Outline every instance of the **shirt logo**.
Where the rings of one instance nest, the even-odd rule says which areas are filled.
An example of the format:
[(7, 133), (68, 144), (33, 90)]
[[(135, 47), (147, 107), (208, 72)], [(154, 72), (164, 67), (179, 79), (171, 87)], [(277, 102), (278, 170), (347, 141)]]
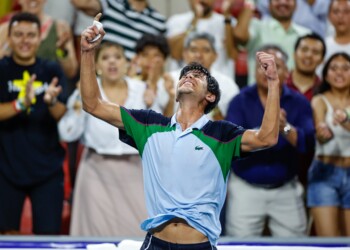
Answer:
[(197, 146), (196, 145), (195, 150), (203, 150), (203, 147)]

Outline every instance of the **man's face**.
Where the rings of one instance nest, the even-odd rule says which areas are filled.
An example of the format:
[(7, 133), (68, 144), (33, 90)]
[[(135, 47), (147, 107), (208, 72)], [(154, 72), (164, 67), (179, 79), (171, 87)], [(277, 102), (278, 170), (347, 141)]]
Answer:
[[(274, 55), (277, 69), (277, 73), (282, 87), (282, 84), (285, 80), (288, 75), (288, 69), (285, 62), (284, 62), (282, 54), (279, 51), (271, 49), (264, 52)], [(265, 74), (261, 68), (260, 65), (256, 64), (256, 80), (258, 88), (264, 89), (266, 90), (268, 89), (268, 85), (267, 80)]]
[(323, 54), (324, 48), (322, 43), (318, 40), (310, 38), (302, 39), (299, 45), (294, 54), (295, 64), (296, 69), (304, 74), (309, 75), (314, 75), (316, 70), (317, 66), (321, 64), (323, 59)]
[(211, 46), (209, 41), (205, 39), (196, 39), (198, 40), (194, 40), (190, 43), (189, 47), (184, 50), (184, 59), (187, 64), (191, 62), (195, 62), (199, 63), (209, 70), (211, 66), (216, 59), (217, 55), (214, 50)]
[(46, 0), (19, 0), (19, 3), (23, 12), (28, 12), (32, 14), (37, 15), (43, 11), (44, 6), (46, 2)]
[(22, 21), (20, 22), (14, 22), (12, 26), (11, 31), (8, 37), (9, 45), (12, 51), (14, 58), (17, 58), (21, 60), (29, 60), (35, 58), (37, 50), (41, 42), (39, 28), (37, 24), (30, 22)]
[(270, 0), (269, 8), (270, 10), (271, 16), (275, 18), (276, 20), (281, 21), (288, 21), (292, 19), (293, 14), (296, 7), (296, 0)]
[(206, 75), (202, 72), (198, 70), (192, 70), (183, 75), (181, 79), (179, 80), (176, 91), (176, 97), (177, 101), (181, 95), (188, 94), (192, 94), (203, 95), (203, 98), (207, 92), (207, 84)]
[(341, 33), (346, 33), (349, 31), (350, 27), (350, 2), (347, 0), (333, 0), (331, 4), (329, 12), (329, 19), (336, 31), (338, 33), (343, 34)]

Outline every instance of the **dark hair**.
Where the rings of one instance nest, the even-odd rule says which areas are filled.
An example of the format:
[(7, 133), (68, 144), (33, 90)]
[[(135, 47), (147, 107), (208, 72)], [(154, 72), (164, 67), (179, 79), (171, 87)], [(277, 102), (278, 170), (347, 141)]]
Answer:
[(204, 113), (207, 114), (216, 107), (219, 101), (221, 96), (221, 92), (217, 80), (211, 75), (207, 69), (200, 64), (195, 62), (192, 62), (183, 68), (181, 71), (179, 79), (180, 79), (186, 74), (191, 71), (198, 71), (202, 73), (206, 76), (207, 86), (207, 90), (211, 93), (215, 95), (216, 97), (214, 102), (209, 102), (205, 108)]
[(120, 44), (112, 42), (106, 41), (102, 41), (102, 43), (97, 47), (95, 55), (95, 61), (97, 61), (99, 55), (104, 48), (114, 47), (120, 50), (121, 51), (123, 56), (126, 57), (125, 55), (125, 51), (123, 47), (123, 46), (120, 45)]
[(329, 83), (326, 79), (327, 74), (330, 66), (330, 64), (333, 60), (335, 58), (340, 56), (347, 60), (349, 63), (350, 61), (350, 55), (347, 53), (343, 52), (339, 52), (331, 55), (330, 57), (326, 62), (323, 68), (322, 73), (322, 82), (318, 89), (317, 89), (316, 93), (323, 93), (326, 91), (331, 89), (331, 87)]
[(215, 45), (215, 38), (210, 34), (206, 32), (198, 33), (200, 32), (191, 32), (186, 38), (184, 44), (184, 48), (186, 48), (186, 49), (190, 47), (190, 43), (193, 41), (198, 40), (207, 40), (210, 45), (210, 46), (214, 52), (216, 52)]
[(302, 40), (307, 39), (311, 39), (320, 41), (322, 43), (323, 47), (322, 56), (323, 59), (326, 53), (326, 45), (324, 39), (319, 35), (315, 33), (309, 33), (311, 34), (307, 34), (298, 38), (295, 44), (294, 50), (296, 51), (298, 48)]
[(274, 44), (267, 44), (259, 48), (258, 51), (262, 51), (267, 52), (268, 50), (272, 50), (280, 52), (282, 55), (282, 60), (283, 60), (285, 64), (287, 64), (289, 57), (287, 53), (279, 46)]
[(143, 51), (145, 47), (150, 46), (158, 48), (166, 59), (170, 52), (170, 49), (168, 43), (166, 39), (163, 35), (157, 35), (146, 33), (137, 41), (135, 49), (136, 53), (138, 54)]
[(41, 26), (39, 18), (35, 15), (30, 13), (24, 12), (19, 12), (12, 16), (12, 17), (10, 20), (8, 30), (8, 35), (10, 35), (12, 27), (15, 22), (27, 22), (36, 23), (38, 27), (39, 32), (40, 34), (40, 30)]
[[(333, 7), (334, 2), (338, 1), (340, 0), (331, 0), (328, 8), (328, 15), (331, 11), (332, 6)], [(350, 0), (347, 0), (347, 2), (350, 2)]]

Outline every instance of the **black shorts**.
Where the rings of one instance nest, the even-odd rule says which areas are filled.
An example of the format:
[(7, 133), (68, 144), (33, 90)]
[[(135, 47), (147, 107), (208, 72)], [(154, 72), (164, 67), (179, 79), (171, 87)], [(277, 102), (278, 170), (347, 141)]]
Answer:
[(140, 250), (176, 250), (217, 250), (217, 248), (216, 247), (211, 245), (209, 241), (207, 242), (192, 244), (180, 244), (172, 243), (159, 239), (155, 237), (149, 233), (148, 232)]

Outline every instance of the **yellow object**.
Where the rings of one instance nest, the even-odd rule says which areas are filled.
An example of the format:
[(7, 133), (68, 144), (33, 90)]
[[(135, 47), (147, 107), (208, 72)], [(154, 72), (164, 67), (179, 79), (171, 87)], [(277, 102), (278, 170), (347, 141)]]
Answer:
[(13, 10), (11, 10), (13, 4), (13, 0), (1, 0), (0, 7), (0, 18), (1, 18)]

